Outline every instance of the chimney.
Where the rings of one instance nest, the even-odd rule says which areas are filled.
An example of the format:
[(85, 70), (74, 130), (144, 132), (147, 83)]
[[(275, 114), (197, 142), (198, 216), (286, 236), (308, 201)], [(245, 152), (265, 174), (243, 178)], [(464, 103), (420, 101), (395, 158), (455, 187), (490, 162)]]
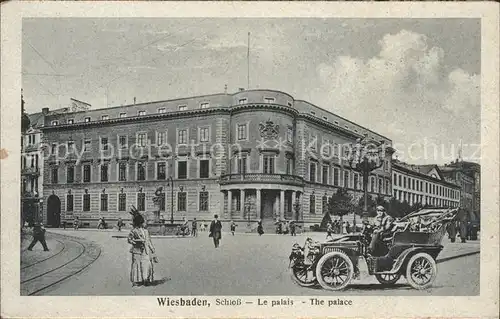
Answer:
[(245, 90), (244, 88), (239, 88), (240, 93), (241, 92)]
[(227, 84), (225, 84), (224, 89), (224, 93), (227, 94)]
[(136, 102), (136, 97), (134, 97), (133, 99), (133, 103), (135, 106)]
[(47, 107), (43, 108), (42, 109), (42, 114), (47, 115), (49, 111), (49, 108)]

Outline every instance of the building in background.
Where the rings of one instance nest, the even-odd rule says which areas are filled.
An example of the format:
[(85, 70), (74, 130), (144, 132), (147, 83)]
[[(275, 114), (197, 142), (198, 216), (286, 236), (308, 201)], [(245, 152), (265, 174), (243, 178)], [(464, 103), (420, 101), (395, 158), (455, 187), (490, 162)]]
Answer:
[(460, 206), (464, 208), (467, 212), (469, 221), (479, 221), (480, 219), (480, 173), (480, 165), (477, 163), (463, 161), (460, 159), (457, 160), (449, 164), (439, 167), (443, 175), (447, 180), (460, 186), (461, 190)]
[[(326, 208), (327, 199), (340, 187), (345, 187), (358, 198), (362, 195), (361, 176), (351, 170), (343, 157), (341, 145), (352, 143), (364, 135), (379, 144), (383, 141), (389, 150), (383, 160), (384, 165), (373, 172), (369, 182), (369, 192), (371, 196), (381, 195), (388, 198), (392, 195), (391, 178), (392, 141), (378, 134), (305, 101), (296, 100), (287, 93), (270, 90), (242, 90), (233, 94), (226, 93), (58, 114), (45, 115), (42, 131), (47, 145), (44, 166), (44, 218), (49, 225), (58, 225), (60, 220), (71, 220), (77, 215), (84, 224), (95, 226), (100, 216), (110, 220), (129, 219), (128, 208), (131, 204), (152, 217), (157, 208), (166, 221), (172, 214), (177, 221), (185, 217), (208, 221), (217, 213), (224, 219), (240, 221), (254, 221), (261, 219), (266, 223), (273, 224), (276, 218), (302, 221), (307, 224), (320, 223)], [(154, 206), (152, 198), (159, 187), (163, 187), (163, 200), (158, 208)], [(295, 202), (300, 206), (297, 214)]]
[(437, 165), (412, 165), (394, 160), (392, 173), (393, 177), (392, 181), (393, 197), (402, 202), (406, 201), (410, 205), (421, 204), (422, 206), (447, 207), (459, 207), (461, 195), (461, 187), (447, 180)]

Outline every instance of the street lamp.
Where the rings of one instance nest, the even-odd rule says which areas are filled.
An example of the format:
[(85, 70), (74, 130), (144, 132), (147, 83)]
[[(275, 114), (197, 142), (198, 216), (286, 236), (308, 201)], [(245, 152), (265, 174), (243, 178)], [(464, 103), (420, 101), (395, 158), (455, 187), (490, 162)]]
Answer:
[(172, 177), (173, 176), (169, 176), (167, 180), (167, 187), (170, 186), (171, 188), (171, 216), (170, 220), (172, 225), (174, 223), (173, 210), (173, 197), (174, 191), (173, 193), (174, 185), (174, 181)]
[[(362, 216), (365, 220), (368, 215), (368, 180), (372, 171), (382, 167), (384, 163), (385, 153), (384, 141), (382, 141), (378, 144), (372, 141), (368, 141), (366, 133), (363, 139), (357, 139), (354, 145), (350, 144), (350, 149), (347, 155), (350, 168), (362, 174), (363, 178), (364, 204)], [(356, 227), (356, 223), (355, 214), (354, 215), (354, 227)]]

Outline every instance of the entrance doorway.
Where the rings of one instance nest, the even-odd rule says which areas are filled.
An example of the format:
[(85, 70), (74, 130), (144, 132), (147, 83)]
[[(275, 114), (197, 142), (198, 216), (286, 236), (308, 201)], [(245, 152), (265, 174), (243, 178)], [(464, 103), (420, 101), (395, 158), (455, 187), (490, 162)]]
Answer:
[(277, 215), (278, 217), (279, 215), (279, 211), (276, 206), (277, 196), (279, 195), (278, 191), (268, 190), (263, 190), (262, 192), (261, 205), (261, 214), (260, 218), (263, 220), (275, 220)]
[(60, 223), (61, 203), (59, 198), (55, 195), (52, 195), (48, 197), (47, 204), (47, 225), (50, 227), (59, 227)]

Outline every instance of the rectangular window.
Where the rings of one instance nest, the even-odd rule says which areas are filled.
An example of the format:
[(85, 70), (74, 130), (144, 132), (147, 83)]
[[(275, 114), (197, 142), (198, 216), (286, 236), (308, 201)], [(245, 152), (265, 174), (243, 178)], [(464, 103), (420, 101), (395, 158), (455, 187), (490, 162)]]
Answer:
[(399, 185), (397, 183), (397, 176), (395, 172), (393, 175), (393, 182), (395, 186)]
[(187, 110), (187, 105), (179, 105), (178, 107), (179, 111), (183, 111)]
[(74, 124), (74, 119), (68, 119), (67, 122), (67, 124)]
[(245, 155), (241, 155), (238, 159), (238, 173), (241, 174), (246, 174), (247, 172), (247, 156)]
[(266, 155), (264, 156), (263, 157), (264, 169), (264, 173), (267, 174), (274, 174), (275, 162), (275, 156), (273, 155)]
[(354, 173), (353, 178), (354, 185), (353, 185), (354, 187), (353, 188), (357, 190), (359, 187), (358, 188), (359, 184), (359, 175), (356, 173)]
[(108, 164), (102, 164), (101, 167), (101, 182), (108, 182)]
[(108, 211), (108, 194), (102, 194), (100, 195), (101, 199), (101, 203), (100, 208), (101, 206), (101, 211)]
[(90, 122), (91, 121), (91, 117), (85, 117), (84, 120), (84, 122)]
[(178, 211), (186, 211), (186, 201), (187, 195), (186, 197), (186, 192), (178, 192), (177, 197)]
[(90, 194), (84, 194), (83, 197), (83, 211), (90, 211)]
[(137, 207), (138, 211), (145, 211), (145, 193), (141, 193), (143, 192), (137, 194)]
[(109, 120), (109, 115), (103, 115), (102, 118), (102, 120)]
[(208, 127), (201, 127), (203, 128), (199, 128), (199, 141), (203, 143), (204, 142), (209, 142), (210, 136), (210, 131)]
[(350, 187), (349, 182), (350, 181), (349, 176), (349, 171), (344, 171), (344, 188), (348, 188)]
[(138, 162), (137, 165), (137, 180), (142, 181), (146, 179), (146, 172), (145, 163), (141, 162)]
[(73, 210), (73, 196), (72, 194), (68, 194), (67, 196), (66, 207), (66, 211), (68, 212), (72, 212)]
[(69, 141), (68, 140), (67, 145), (68, 154), (71, 154), (75, 152), (75, 148), (74, 141)]
[(147, 138), (147, 134), (145, 133), (137, 133), (137, 144), (142, 147), (144, 147), (146, 146)]
[(145, 116), (146, 115), (146, 111), (139, 111), (138, 114), (140, 116)]
[(200, 178), (209, 178), (209, 160), (201, 160), (199, 161), (200, 165), (200, 171), (199, 169)]
[(204, 103), (200, 103), (200, 108), (203, 109), (209, 108), (209, 105), (211, 105), (207, 102), (202, 102)]
[(339, 174), (339, 170), (338, 168), (334, 168), (333, 171), (333, 176), (334, 186), (340, 186)]
[(87, 183), (91, 181), (91, 165), (87, 164), (83, 166), (83, 182), (85, 182)]
[(407, 181), (406, 177), (403, 177), (403, 183), (405, 189), (407, 186)]
[(85, 140), (84, 141), (84, 152), (90, 152), (91, 150), (91, 140), (89, 139)]
[(412, 179), (412, 189), (415, 190), (415, 179)]
[(121, 112), (119, 115), (120, 118), (125, 118), (127, 116), (125, 112)]
[(370, 190), (371, 192), (375, 192), (375, 185), (376, 181), (375, 177), (372, 176), (370, 179)]
[(238, 124), (237, 127), (237, 139), (240, 140), (246, 140), (247, 138), (247, 125), (245, 124)]
[(120, 149), (124, 149), (128, 148), (127, 136), (119, 136), (119, 147)]
[(310, 214), (314, 214), (316, 213), (315, 208), (315, 195), (311, 195), (310, 198)]
[(239, 99), (239, 104), (241, 105), (242, 104), (246, 104), (247, 103), (247, 99), (245, 98), (241, 99)]
[(67, 183), (73, 183), (74, 181), (74, 166), (68, 166), (67, 169)]
[(166, 113), (166, 108), (159, 108), (158, 110), (158, 114), (159, 113), (161, 114)]
[(57, 149), (57, 143), (56, 145), (55, 143), (51, 145), (51, 154), (55, 154)]
[(293, 171), (293, 160), (291, 158), (287, 158), (286, 161), (286, 173), (287, 175), (291, 175)]
[(322, 170), (322, 183), (324, 184), (328, 184), (328, 168), (330, 168), (326, 165), (323, 165)]
[(178, 161), (177, 169), (178, 175), (178, 179), (187, 179), (187, 161)]
[(124, 193), (120, 193), (118, 197), (118, 210), (121, 211), (125, 211), (126, 209), (126, 194)]
[(402, 181), (402, 177), (400, 174), (398, 177), (398, 184), (400, 187), (403, 186)]
[(123, 162), (121, 162), (118, 164), (119, 176), (119, 181), (126, 181), (127, 179), (127, 164)]
[(157, 165), (157, 180), (165, 180), (166, 178), (166, 163), (164, 162), (158, 162)]
[(199, 210), (202, 211), (208, 211), (209, 205), (209, 193), (205, 191), (206, 192), (200, 192), (199, 197)]
[(108, 150), (108, 138), (101, 138), (101, 150)]
[(288, 127), (287, 130), (286, 139), (287, 137), (287, 142), (292, 143), (293, 141), (293, 129), (292, 127)]
[(390, 181), (388, 180), (387, 179), (385, 184), (386, 190), (386, 194), (391, 194), (390, 185)]
[(275, 102), (275, 98), (269, 97), (264, 97), (264, 102), (267, 103), (273, 103)]
[(159, 146), (166, 145), (167, 141), (167, 133), (165, 132), (157, 132), (157, 146)]
[(51, 176), (52, 178), (52, 182), (53, 184), (57, 184), (58, 182), (58, 168), (52, 168), (51, 172), (52, 172)]
[(379, 178), (378, 181), (378, 190), (379, 194), (382, 194), (383, 192), (383, 183), (381, 178)]
[(309, 170), (309, 181), (314, 182), (316, 182), (316, 163), (310, 163)]
[(187, 130), (185, 129), (180, 129), (179, 131), (178, 129), (177, 143), (180, 144), (187, 144), (188, 137), (187, 134)]

